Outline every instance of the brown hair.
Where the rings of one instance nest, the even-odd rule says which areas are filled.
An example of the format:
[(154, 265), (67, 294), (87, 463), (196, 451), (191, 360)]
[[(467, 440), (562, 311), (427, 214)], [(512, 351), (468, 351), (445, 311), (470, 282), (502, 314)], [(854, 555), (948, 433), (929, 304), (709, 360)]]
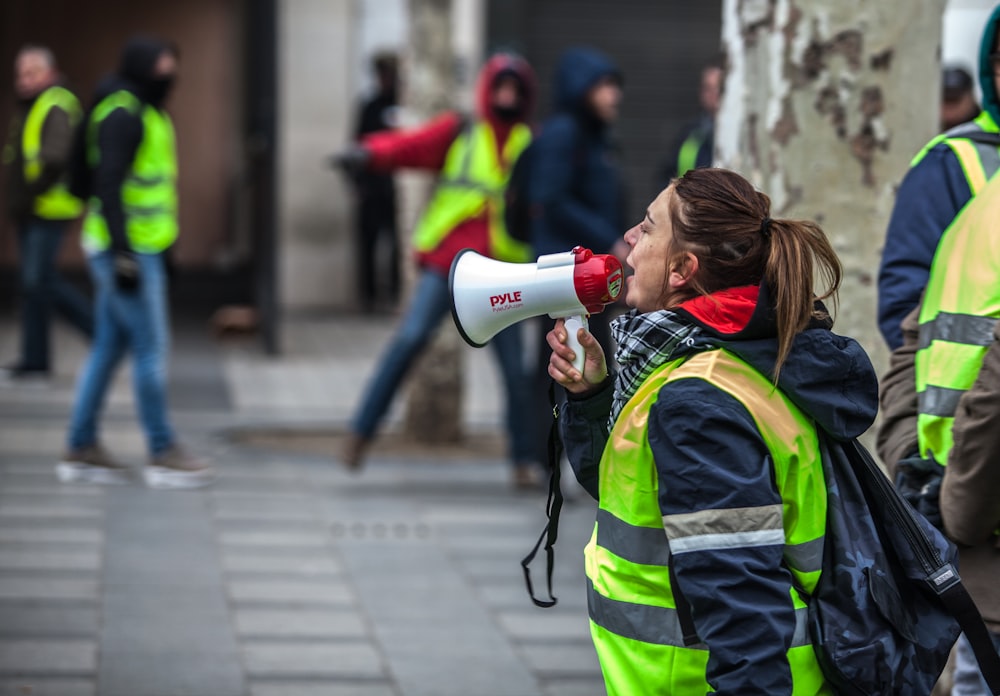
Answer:
[[(778, 338), (778, 350), (774, 373), (775, 382), (796, 334), (802, 331), (813, 318), (826, 319), (826, 313), (818, 308), (815, 301), (832, 297), (836, 307), (836, 294), (842, 278), (842, 267), (838, 257), (821, 228), (809, 220), (770, 219), (770, 198), (737, 173), (719, 168), (703, 168), (690, 171), (674, 181), (670, 209), (673, 238), (670, 255), (692, 252), (699, 260), (699, 270), (689, 282), (689, 296), (706, 295), (727, 288), (767, 283), (773, 299)], [(818, 297), (814, 287), (814, 277), (818, 271), (827, 286)]]

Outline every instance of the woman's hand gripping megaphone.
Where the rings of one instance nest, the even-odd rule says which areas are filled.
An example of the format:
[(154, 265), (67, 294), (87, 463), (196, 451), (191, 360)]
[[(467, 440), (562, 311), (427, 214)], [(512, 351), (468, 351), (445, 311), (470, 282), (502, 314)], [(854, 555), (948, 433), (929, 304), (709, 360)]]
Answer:
[(570, 317), (566, 319), (558, 319), (554, 327), (546, 336), (547, 343), (552, 350), (548, 370), (550, 377), (570, 392), (577, 394), (585, 393), (599, 386), (607, 379), (608, 373), (606, 357), (600, 344), (587, 328), (581, 317)]

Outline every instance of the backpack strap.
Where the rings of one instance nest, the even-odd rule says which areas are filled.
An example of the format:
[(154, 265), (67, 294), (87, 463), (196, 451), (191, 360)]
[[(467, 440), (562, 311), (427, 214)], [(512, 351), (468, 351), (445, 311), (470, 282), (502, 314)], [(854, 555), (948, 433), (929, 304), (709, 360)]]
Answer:
[(963, 584), (957, 571), (952, 564), (942, 560), (924, 531), (915, 521), (914, 512), (878, 467), (870, 455), (856, 439), (846, 449), (858, 480), (871, 500), (872, 507), (885, 509), (904, 532), (912, 552), (926, 571), (928, 584), (961, 627), (974, 652), (982, 674), (993, 695), (1000, 695), (1000, 659), (981, 616)]
[(690, 605), (685, 598), (676, 577), (671, 555), (668, 559), (668, 572), (671, 589), (675, 602), (675, 608), (683, 639), (684, 647), (690, 647), (699, 644), (701, 641), (697, 634)]

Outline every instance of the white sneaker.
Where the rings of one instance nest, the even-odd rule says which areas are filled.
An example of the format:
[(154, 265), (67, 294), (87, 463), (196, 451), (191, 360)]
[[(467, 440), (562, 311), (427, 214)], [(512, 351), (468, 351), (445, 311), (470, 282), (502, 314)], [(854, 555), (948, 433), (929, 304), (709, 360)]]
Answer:
[(97, 444), (68, 452), (56, 466), (56, 474), (61, 483), (87, 483), (109, 485), (128, 483), (131, 479), (131, 469), (117, 462), (100, 445)]
[(153, 459), (150, 465), (145, 468), (144, 475), (145, 482), (150, 488), (161, 489), (186, 489), (203, 487), (211, 484), (215, 478), (215, 473), (211, 466), (191, 455), (185, 450), (175, 444)]

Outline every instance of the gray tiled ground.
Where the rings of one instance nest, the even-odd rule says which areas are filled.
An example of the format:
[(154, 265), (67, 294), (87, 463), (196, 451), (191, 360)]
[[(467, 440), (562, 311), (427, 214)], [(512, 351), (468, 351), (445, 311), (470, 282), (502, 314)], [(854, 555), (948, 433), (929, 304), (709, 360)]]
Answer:
[[(567, 504), (556, 552), (555, 590), (560, 604), (548, 612), (533, 607), (526, 595), (520, 563), (545, 523), (542, 495), (514, 495), (508, 488), (506, 463), (492, 460), (446, 461), (397, 455), (376, 458), (360, 476), (346, 475), (326, 457), (239, 448), (224, 437), (226, 431), (261, 424), (344, 424), (372, 368), (373, 346), (385, 342), (390, 322), (346, 318), (298, 320), (289, 325), (291, 353), (274, 360), (247, 343), (219, 347), (181, 321), (173, 360), (172, 413), (186, 443), (213, 460), (221, 475), (214, 488), (184, 492), (149, 491), (137, 481), (114, 488), (59, 485), (51, 469), (62, 450), (66, 415), (73, 399), (73, 377), (86, 347), (57, 324), (58, 371), (50, 386), (27, 392), (0, 387), (0, 696), (561, 696), (599, 696), (603, 691), (587, 626), (581, 553), (594, 519), (592, 504)], [(112, 387), (104, 428), (105, 441), (117, 456), (138, 467), (146, 460), (126, 368)], [(467, 427), (495, 427), (499, 416), (496, 377), (488, 352), (468, 350), (464, 358), (483, 378), (467, 396)], [(14, 337), (9, 320), (0, 319), (0, 354), (10, 353)], [(544, 558), (533, 565), (536, 584), (544, 583)], [(397, 405), (386, 427), (397, 428), (401, 414)]]

